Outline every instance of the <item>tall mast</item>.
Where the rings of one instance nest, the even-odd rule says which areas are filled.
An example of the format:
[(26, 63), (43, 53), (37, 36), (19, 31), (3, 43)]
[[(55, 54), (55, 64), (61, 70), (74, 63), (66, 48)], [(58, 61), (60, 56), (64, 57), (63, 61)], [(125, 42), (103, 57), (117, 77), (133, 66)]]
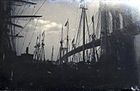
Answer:
[(40, 36), (37, 36), (36, 43), (37, 44), (33, 47), (35, 47), (33, 59), (35, 60), (39, 60), (39, 53), (40, 47), (40, 43), (39, 39), (40, 41)]
[(62, 63), (61, 57), (64, 55), (62, 55), (63, 51), (63, 27), (62, 25), (61, 35), (60, 48), (60, 61), (59, 59), (60, 63), (61, 65)]
[[(66, 28), (67, 26), (67, 36), (66, 49), (66, 55), (68, 53), (69, 49), (69, 18), (65, 24)], [(66, 62), (68, 62), (68, 58), (67, 57)]]
[(52, 61), (53, 61), (53, 57), (54, 51), (54, 45), (52, 48), (51, 60)]
[(92, 16), (93, 29), (92, 39), (93, 43), (92, 56), (92, 61), (96, 61), (95, 54), (95, 36), (96, 38), (95, 34), (94, 21), (94, 16)]
[(85, 28), (86, 20), (85, 21), (86, 17), (86, 12), (87, 8), (86, 7), (85, 0), (81, 0), (81, 3), (83, 2), (83, 5), (81, 4), (82, 12), (83, 16), (82, 14), (83, 18), (83, 62), (85, 62), (85, 30), (86, 26)]
[[(87, 8), (86, 7), (85, 2), (86, 1), (82, 0), (81, 1), (80, 9), (82, 9), (80, 20), (78, 31), (76, 41), (76, 45), (79, 45), (78, 39), (80, 42), (80, 37), (81, 31), (82, 29), (83, 37), (82, 35), (83, 40), (82, 43), (83, 41), (82, 45), (84, 46), (82, 48), (83, 60), (85, 63), (85, 46), (86, 42), (85, 44), (85, 39), (86, 35), (85, 37), (86, 28), (87, 18), (86, 12)], [(88, 24), (87, 26), (87, 31), (88, 29)], [(83, 24), (83, 28), (82, 26)]]
[(82, 7), (83, 17), (83, 60), (85, 63), (85, 12), (86, 14), (85, 9), (86, 11), (85, 7)]
[(44, 42), (45, 36), (45, 31), (43, 31), (42, 36), (42, 37), (41, 50), (41, 56), (40, 54), (41, 58), (41, 61), (45, 61), (45, 51), (44, 46), (45, 46)]

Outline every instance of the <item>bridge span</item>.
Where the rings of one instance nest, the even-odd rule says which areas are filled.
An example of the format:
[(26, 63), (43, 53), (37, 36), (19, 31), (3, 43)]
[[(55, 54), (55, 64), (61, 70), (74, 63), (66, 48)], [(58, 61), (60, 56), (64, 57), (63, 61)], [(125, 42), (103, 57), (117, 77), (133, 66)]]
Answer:
[[(83, 45), (80, 46), (70, 51), (61, 58), (61, 60), (64, 60), (69, 57), (72, 56), (72, 55), (80, 52), (83, 51)], [(90, 42), (86, 44), (85, 45), (85, 49), (84, 50), (93, 48), (93, 45), (95, 47), (100, 46), (100, 44), (101, 40), (99, 39), (96, 40), (91, 42)]]

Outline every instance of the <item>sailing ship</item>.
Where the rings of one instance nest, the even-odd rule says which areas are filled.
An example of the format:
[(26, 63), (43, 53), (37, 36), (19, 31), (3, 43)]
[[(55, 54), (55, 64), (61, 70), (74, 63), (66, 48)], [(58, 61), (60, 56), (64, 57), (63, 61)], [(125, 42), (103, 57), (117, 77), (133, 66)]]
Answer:
[[(12, 14), (12, 4), (15, 4), (15, 2), (19, 2), (31, 4), (35, 4), (36, 3), (20, 0), (22, 1), (15, 0), (11, 1), (5, 0), (7, 1), (0, 1), (1, 11), (0, 27), (1, 35), (1, 43), (0, 47), (2, 50), (0, 51), (1, 67), (0, 87), (2, 89), (17, 89), (21, 90), (28, 89), (51, 89), (55, 90), (60, 89), (90, 89), (88, 90), (95, 89), (122, 89), (126, 88), (130, 89), (132, 87), (139, 85), (139, 64), (137, 60), (136, 62), (136, 57), (134, 44), (135, 36), (139, 34), (140, 30), (139, 29), (139, 22), (134, 23), (130, 14), (131, 9), (127, 6), (122, 9), (115, 9), (101, 2), (98, 14), (98, 21), (95, 21), (95, 16), (92, 17), (93, 31), (88, 37), (89, 41), (86, 41), (86, 37), (85, 35), (86, 31), (89, 31), (86, 11), (87, 11), (86, 5), (81, 6), (81, 16), (80, 20), (79, 27), (76, 39), (72, 41), (72, 50), (69, 50), (69, 33), (68, 35), (69, 27), (69, 23), (68, 19), (65, 25), (67, 28), (67, 36), (66, 47), (62, 44), (64, 43), (63, 34), (63, 27), (62, 30), (60, 44), (59, 56), (57, 60), (52, 62), (53, 56), (54, 46), (52, 49), (52, 54), (51, 61), (45, 59), (45, 47), (44, 49), (45, 44), (44, 42), (45, 34), (44, 32), (37, 37), (36, 41), (34, 54), (29, 54), (29, 47), (26, 48), (26, 52), (20, 56), (16, 56), (15, 45), (15, 37), (24, 37), (17, 34), (15, 34), (13, 26), (22, 28), (22, 26), (13, 23), (12, 20), (13, 18), (30, 17), (42, 17), (34, 15), (32, 16), (26, 15), (28, 16), (16, 15)], [(100, 33), (95, 28), (95, 22), (99, 25), (100, 23)], [(81, 36), (83, 39), (81, 46), (78, 42)], [(125, 9), (128, 10), (126, 13)]]

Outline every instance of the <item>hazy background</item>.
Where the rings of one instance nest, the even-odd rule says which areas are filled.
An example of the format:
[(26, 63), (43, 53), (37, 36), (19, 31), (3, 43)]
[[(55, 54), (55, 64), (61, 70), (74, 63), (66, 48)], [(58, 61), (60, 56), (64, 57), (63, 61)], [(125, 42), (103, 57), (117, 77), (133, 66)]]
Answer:
[[(24, 38), (22, 39), (17, 39), (17, 52), (19, 56), (21, 53), (25, 53), (25, 50), (31, 39), (32, 41), (29, 47), (29, 53), (33, 53), (35, 44), (36, 43), (36, 39), (39, 34), (42, 34), (43, 31), (45, 31), (45, 49), (46, 59), (50, 59), (51, 55), (51, 49), (53, 45), (54, 47), (54, 60), (57, 57), (60, 44), (60, 37), (62, 26), (63, 24), (63, 27), (66, 22), (68, 18), (69, 19), (70, 27), (69, 33), (70, 39), (70, 44), (72, 40), (76, 35), (79, 22), (79, 21), (81, 10), (79, 7), (79, 3), (78, 1), (64, 0), (58, 0), (50, 2), (52, 0), (48, 1), (50, 0), (46, 1), (42, 8), (41, 8), (37, 14), (37, 15), (41, 15), (44, 17), (38, 18), (32, 19), (32, 20), (23, 30), (21, 29), (17, 29), (17, 33), (19, 31), (23, 31), (19, 34), (24, 36)], [(37, 5), (35, 6), (30, 5), (22, 6), (24, 8), (25, 6), (25, 8), (22, 14), (33, 14), (40, 6), (44, 0), (36, 1), (36, 0), (34, 1), (37, 2)], [(88, 9), (87, 13), (89, 22), (90, 25), (91, 21), (91, 18), (95, 11), (95, 10), (99, 9), (96, 7), (99, 5), (92, 3), (88, 3)], [(23, 26), (27, 23), (29, 19), (20, 19), (19, 21), (18, 19), (18, 24), (22, 25)], [(66, 27), (64, 27), (64, 37), (66, 43)], [(16, 9), (18, 10), (22, 7), (20, 7)], [(37, 27), (36, 25), (37, 22)], [(33, 38), (32, 36), (33, 34)]]
[[(62, 25), (64, 25), (67, 20), (68, 19), (69, 19), (70, 27), (69, 33), (70, 39), (70, 44), (72, 40), (76, 35), (79, 22), (80, 15), (81, 9), (79, 8), (80, 2), (80, 0), (47, 0), (43, 6), (36, 15), (40, 15), (44, 16), (40, 18), (35, 18), (31, 20), (31, 22), (23, 29), (18, 29), (17, 27), (16, 32), (23, 31), (19, 34), (24, 36), (25, 37), (21, 39), (17, 39), (17, 44), (16, 42), (17, 50), (16, 48), (18, 56), (19, 55), (26, 52), (25, 51), (26, 48), (29, 44), (30, 41), (31, 43), (29, 47), (29, 53), (33, 53), (35, 44), (36, 43), (36, 39), (39, 34), (42, 34), (43, 31), (45, 31), (45, 51), (46, 59), (50, 59), (51, 57), (51, 49), (53, 45), (54, 47), (54, 59), (56, 59), (58, 54), (60, 43), (60, 36)], [(37, 3), (37, 5), (36, 6), (32, 5), (24, 5), (16, 8), (16, 14), (34, 14), (44, 1), (45, 0), (31, 0)], [(91, 19), (92, 15), (96, 15), (97, 16), (98, 7), (99, 1), (97, 0), (87, 0), (87, 4), (88, 10), (87, 12), (90, 29), (91, 30), (92, 28), (91, 23)], [(17, 21), (17, 23), (23, 26), (27, 23), (29, 19), (21, 19)], [(133, 17), (135, 21), (138, 21), (139, 19), (139, 13), (136, 9), (136, 11), (131, 12), (134, 13)], [(140, 10), (138, 6), (140, 5), (140, 3), (136, 2), (135, 4), (131, 2), (129, 2), (129, 0), (124, 0), (132, 4), (132, 6), (137, 7), (139, 11)], [(139, 42), (136, 44), (139, 49), (140, 43), (138, 39), (135, 41)], [(65, 35), (66, 33), (66, 27), (64, 27), (64, 33)], [(66, 39), (66, 35), (64, 37), (64, 39)], [(130, 1), (134, 1), (132, 0), (130, 0)], [(95, 22), (96, 24), (96, 21)]]

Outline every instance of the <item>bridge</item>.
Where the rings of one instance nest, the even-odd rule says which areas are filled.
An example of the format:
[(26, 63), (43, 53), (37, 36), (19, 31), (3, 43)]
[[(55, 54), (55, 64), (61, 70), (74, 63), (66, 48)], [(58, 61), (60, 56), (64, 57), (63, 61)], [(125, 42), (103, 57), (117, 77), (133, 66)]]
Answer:
[[(84, 45), (80, 46), (70, 51), (61, 58), (61, 60), (64, 60), (69, 57), (73, 55), (82, 51), (83, 51), (83, 46)], [(84, 51), (85, 50), (93, 48), (93, 46), (95, 47), (100, 46), (100, 44), (101, 40), (99, 39), (96, 40), (91, 42), (90, 42), (86, 44), (85, 45)]]
[[(60, 61), (64, 60), (68, 60), (68, 56), (69, 57), (73, 55), (74, 55), (83, 51), (83, 61), (85, 61), (85, 50), (90, 49), (92, 49), (99, 46), (105, 46), (103, 47), (105, 48), (100, 50), (105, 50), (107, 54), (106, 48), (109, 47), (107, 43), (107, 42), (111, 42), (109, 38), (108, 40), (107, 37), (111, 36), (113, 39), (113, 37), (117, 38), (117, 36), (121, 36), (122, 39), (127, 36), (128, 38), (129, 36), (131, 37), (136, 35), (140, 33), (140, 22), (138, 22), (134, 23), (132, 19), (130, 19), (130, 16), (125, 12), (126, 13), (121, 13), (116, 10), (112, 11), (109, 9), (105, 11), (106, 10), (101, 10), (103, 11), (99, 12), (100, 18), (101, 19), (100, 22), (101, 28), (99, 32), (100, 32), (101, 37), (97, 39), (92, 39), (92, 42), (90, 39), (90, 42), (86, 43), (85, 42), (85, 32), (87, 31), (89, 32), (88, 24), (87, 19), (86, 10), (87, 10), (86, 8), (82, 8), (82, 12), (81, 14), (79, 26), (78, 32), (79, 34), (82, 29), (83, 34), (82, 39), (83, 37), (83, 44), (80, 46), (75, 47), (73, 50), (68, 51), (68, 32), (67, 35), (67, 42), (66, 53), (62, 55), (61, 55), (61, 51), (60, 54), (61, 56), (60, 57), (58, 60)], [(93, 29), (93, 35), (96, 35), (95, 30), (98, 31), (95, 29), (94, 31), (94, 17), (92, 17)], [(63, 50), (63, 38), (60, 39), (62, 39), (60, 43), (61, 43), (61, 45), (60, 49), (62, 48)], [(110, 19), (109, 12), (111, 13), (112, 19), (113, 20), (109, 21)], [(97, 27), (99, 23), (99, 21), (98, 20), (97, 23)], [(112, 30), (108, 28), (112, 27)], [(69, 25), (68, 28), (66, 29), (69, 29)], [(123, 18), (122, 20), (120, 19)], [(62, 35), (61, 38), (63, 35), (62, 33)], [(115, 46), (114, 43), (113, 45)], [(86, 24), (87, 22), (87, 26)], [(124, 41), (126, 41), (125, 39)], [(78, 37), (78, 34), (77, 35)], [(95, 54), (94, 55), (95, 57)]]
[[(119, 37), (123, 37), (123, 34), (125, 36), (126, 35), (132, 37), (138, 34), (140, 34), (140, 22), (136, 22), (136, 23), (129, 24), (128, 26), (120, 30), (115, 31), (110, 34), (111, 37), (112, 35), (112, 39), (114, 36), (114, 38), (118, 36)], [(67, 60), (67, 58), (77, 53), (79, 53), (83, 51), (83, 45), (80, 46), (70, 51), (64, 55), (59, 59), (63, 60)], [(95, 40), (85, 44), (84, 49), (84, 50), (91, 49), (95, 47), (101, 46), (101, 39), (97, 39)]]

